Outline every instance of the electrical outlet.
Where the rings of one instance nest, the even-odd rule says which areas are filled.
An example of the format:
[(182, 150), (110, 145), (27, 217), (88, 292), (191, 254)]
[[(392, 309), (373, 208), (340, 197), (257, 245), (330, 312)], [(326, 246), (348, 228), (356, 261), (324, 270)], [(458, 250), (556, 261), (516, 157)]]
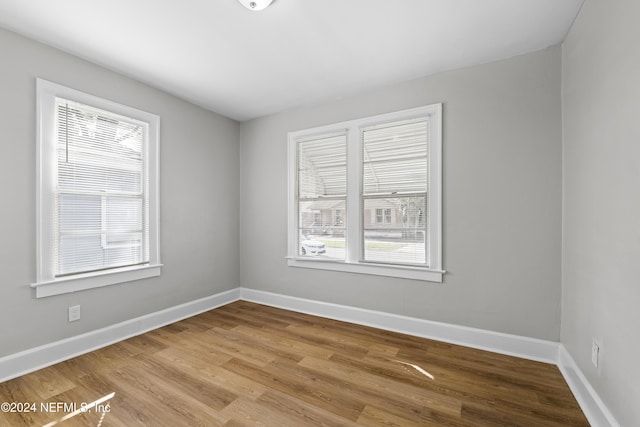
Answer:
[(73, 322), (81, 319), (81, 306), (79, 305), (75, 305), (77, 306), (72, 306), (68, 308), (68, 320), (69, 322)]
[(596, 368), (598, 367), (599, 359), (599, 351), (600, 349), (598, 344), (594, 339), (592, 342), (591, 357), (592, 363)]

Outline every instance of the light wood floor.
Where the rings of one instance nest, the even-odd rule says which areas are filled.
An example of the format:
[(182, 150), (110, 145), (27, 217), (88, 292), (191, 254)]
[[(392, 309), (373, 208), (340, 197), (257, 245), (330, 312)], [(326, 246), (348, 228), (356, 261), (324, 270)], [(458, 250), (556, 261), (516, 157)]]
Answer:
[[(555, 366), (292, 312), (240, 301), (13, 380), (0, 384), (0, 402), (15, 402), (14, 409), (21, 403), (36, 404), (35, 412), (0, 413), (0, 426), (216, 426), (524, 426), (589, 426), (559, 371)], [(82, 402), (90, 403), (105, 400), (83, 413)], [(44, 412), (42, 406), (55, 409), (60, 412)]]

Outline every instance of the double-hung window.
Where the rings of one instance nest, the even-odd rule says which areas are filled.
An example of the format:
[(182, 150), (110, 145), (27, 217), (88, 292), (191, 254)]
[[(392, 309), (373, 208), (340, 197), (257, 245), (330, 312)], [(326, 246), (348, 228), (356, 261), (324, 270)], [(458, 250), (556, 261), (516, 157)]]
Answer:
[(441, 184), (442, 104), (428, 106), (289, 133), (289, 222), (288, 261), (290, 266), (326, 269), (442, 282)]
[(158, 234), (158, 145), (159, 120), (157, 116), (39, 79), (37, 83), (38, 109), (37, 172), (37, 281), (33, 284), (38, 297), (47, 296), (156, 276), (160, 274)]

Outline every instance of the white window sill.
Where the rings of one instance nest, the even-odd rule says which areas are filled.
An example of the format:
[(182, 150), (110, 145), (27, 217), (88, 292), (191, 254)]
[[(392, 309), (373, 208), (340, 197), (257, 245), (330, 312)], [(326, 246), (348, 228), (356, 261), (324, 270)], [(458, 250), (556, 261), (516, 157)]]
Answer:
[(392, 277), (442, 283), (445, 271), (419, 267), (368, 263), (351, 263), (343, 261), (329, 260), (320, 258), (316, 259), (292, 257), (288, 257), (288, 266), (306, 268), (327, 270)]
[(122, 268), (84, 274), (63, 277), (48, 281), (44, 281), (31, 284), (31, 287), (36, 288), (36, 298), (40, 298), (106, 286), (159, 276), (161, 272), (162, 263), (153, 265), (148, 265)]

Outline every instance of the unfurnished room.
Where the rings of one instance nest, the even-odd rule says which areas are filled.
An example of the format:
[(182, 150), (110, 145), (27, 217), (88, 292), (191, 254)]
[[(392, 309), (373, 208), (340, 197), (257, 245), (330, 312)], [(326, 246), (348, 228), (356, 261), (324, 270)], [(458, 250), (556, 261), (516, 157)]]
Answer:
[(0, 426), (535, 426), (640, 427), (640, 119), (640, 2), (633, 0), (197, 0), (186, 2), (157, 0), (0, 0), (0, 148), (2, 191), (0, 265)]

